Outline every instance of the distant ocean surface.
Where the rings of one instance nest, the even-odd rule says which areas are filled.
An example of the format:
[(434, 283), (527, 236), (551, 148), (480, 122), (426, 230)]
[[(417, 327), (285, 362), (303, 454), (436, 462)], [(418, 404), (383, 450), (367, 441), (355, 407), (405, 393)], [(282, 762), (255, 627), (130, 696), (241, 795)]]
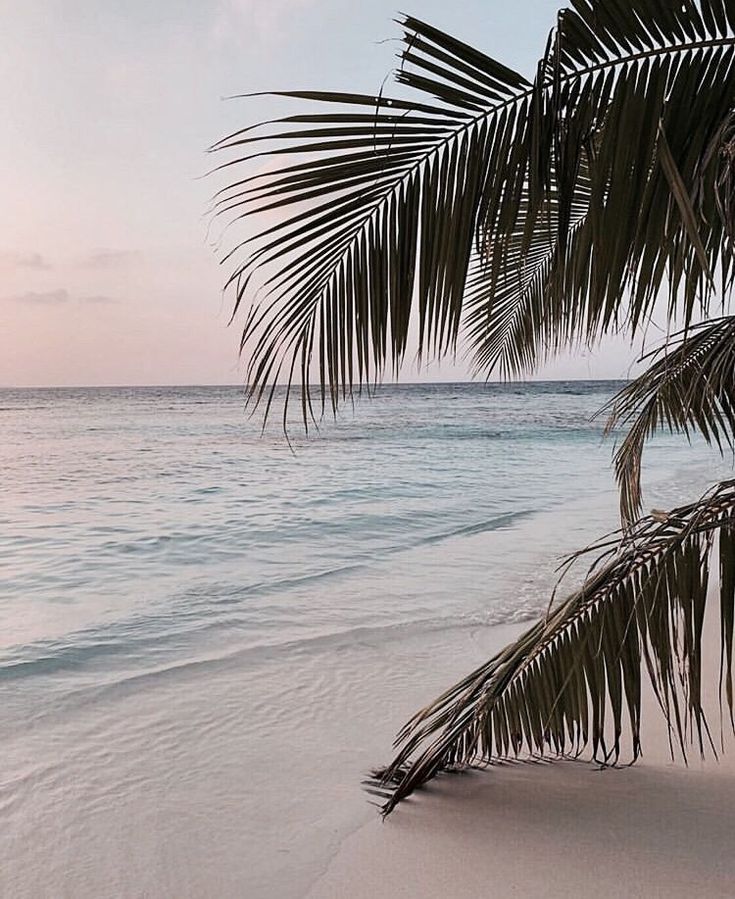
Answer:
[[(359, 785), (367, 768), (389, 759), (392, 734), (416, 708), (484, 659), (490, 645), (546, 609), (560, 558), (617, 526), (611, 440), (603, 440), (604, 418), (592, 418), (619, 385), (609, 382), (558, 382), (517, 385), (413, 385), (384, 387), (305, 439), (295, 421), (289, 447), (279, 428), (278, 413), (262, 437), (258, 421), (246, 417), (239, 388), (139, 388), (0, 391), (0, 753), (0, 895), (19, 899), (108, 897), (291, 897), (304, 896), (344, 837), (374, 813)], [(645, 451), (645, 505), (665, 507), (692, 499), (733, 465), (702, 445), (663, 434)]]

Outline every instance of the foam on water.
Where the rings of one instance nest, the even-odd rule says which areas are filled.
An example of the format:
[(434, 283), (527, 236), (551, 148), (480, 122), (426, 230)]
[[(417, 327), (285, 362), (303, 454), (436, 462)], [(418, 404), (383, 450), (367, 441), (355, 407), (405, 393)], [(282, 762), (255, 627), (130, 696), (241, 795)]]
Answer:
[[(615, 526), (616, 502), (602, 420), (592, 418), (616, 385), (577, 382), (511, 386), (423, 385), (386, 388), (307, 440), (295, 435), (293, 452), (275, 427), (261, 437), (258, 423), (246, 420), (237, 388), (176, 388), (0, 391), (2, 490), (0, 509), (0, 730), (4, 758), (0, 779), (1, 894), (16, 897), (300, 896), (346, 832), (372, 814), (358, 786), (364, 769), (385, 759), (393, 733), (410, 713), (513, 633), (512, 627), (546, 608), (559, 558)], [(663, 507), (692, 498), (728, 466), (710, 452), (668, 436), (658, 439), (646, 454), (647, 500)]]

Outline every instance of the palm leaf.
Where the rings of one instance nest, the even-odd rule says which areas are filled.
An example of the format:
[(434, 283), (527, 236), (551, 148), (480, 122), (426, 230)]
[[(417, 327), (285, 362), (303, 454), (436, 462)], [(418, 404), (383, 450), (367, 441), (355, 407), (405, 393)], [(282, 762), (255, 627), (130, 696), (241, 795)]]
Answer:
[(641, 510), (641, 458), (646, 439), (661, 429), (685, 433), (688, 438), (696, 431), (721, 450), (735, 445), (735, 318), (728, 317), (717, 320), (705, 322), (678, 336), (678, 342), (668, 342), (651, 356), (657, 360), (641, 375), (623, 388), (605, 408), (611, 410), (606, 429), (608, 433), (618, 426), (626, 426), (628, 431), (615, 455), (615, 470), (620, 489), (621, 516), (624, 523), (635, 520)]
[[(564, 330), (570, 309), (576, 309), (588, 342), (603, 332), (626, 326), (631, 333), (646, 325), (660, 291), (669, 291), (669, 313), (688, 325), (695, 314), (706, 314), (714, 289), (712, 273), (717, 265), (724, 273), (731, 265), (731, 249), (727, 236), (732, 210), (717, 202), (717, 181), (724, 183), (721, 149), (735, 99), (734, 9), (722, 2), (669, 4), (653, 0), (626, 0), (612, 4), (590, 0), (578, 0), (562, 13), (539, 69), (527, 138), (529, 145), (528, 181), (529, 203), (512, 226), (529, 236), (553, 193), (558, 206), (554, 224), (559, 246), (565, 250), (578, 232), (578, 218), (574, 213), (580, 171), (590, 184), (586, 226), (590, 233), (571, 263), (559, 254), (565, 277), (550, 278), (546, 305), (561, 312), (552, 326), (569, 342)], [(494, 225), (493, 214), (485, 225), (492, 251), (501, 254), (507, 224)]]
[(702, 629), (713, 557), (719, 557), (720, 579), (719, 599), (722, 641), (722, 681), (731, 718), (733, 709), (732, 680), (733, 608), (735, 601), (735, 480), (722, 483), (698, 502), (674, 510), (668, 515), (643, 518), (633, 529), (612, 535), (584, 552), (600, 555), (583, 585), (522, 636), (414, 716), (397, 737), (398, 753), (389, 766), (373, 774), (368, 785), (385, 799), (385, 815), (413, 791), (441, 772), (529, 753), (544, 756), (577, 756), (589, 746), (593, 757), (604, 765), (615, 764), (620, 757), (625, 726), (629, 731), (632, 760), (640, 754), (641, 694), (645, 670), (670, 729), (686, 758), (686, 746), (692, 743), (703, 753), (710, 740), (701, 697)]
[(248, 353), (247, 375), (251, 398), (262, 399), (281, 374), (290, 385), (298, 368), (305, 394), (314, 373), (334, 404), (354, 386), (378, 377), (387, 363), (399, 364), (406, 347), (413, 303), (418, 306), (419, 351), (446, 352), (456, 340), (481, 185), (494, 152), (511, 142), (523, 109), (513, 105), (519, 93), (527, 96), (530, 85), (519, 74), (416, 19), (405, 18), (403, 67), (397, 79), (429, 96), (423, 102), (339, 93), (288, 92), (286, 96), (322, 103), (327, 111), (294, 116), (228, 136), (213, 148), (218, 152), (238, 153), (219, 169), (264, 158), (297, 157), (298, 161), (237, 180), (215, 197), (214, 215), (233, 215), (235, 224), (256, 215), (278, 214), (278, 221), (235, 244), (223, 261), (244, 253), (245, 260), (237, 263), (227, 283), (236, 289), (235, 310), (246, 295), (254, 297), (241, 342)]
[[(215, 215), (231, 215), (235, 228), (270, 215), (278, 221), (238, 239), (222, 261), (234, 266), (227, 283), (235, 288), (235, 311), (246, 297), (250, 307), (242, 339), (251, 399), (267, 397), (277, 380), (300, 380), (305, 415), (311, 380), (321, 383), (321, 399), (336, 406), (341, 396), (402, 363), (411, 329), (416, 328), (419, 355), (452, 352), (463, 324), (480, 370), (518, 373), (537, 363), (542, 348), (552, 352), (574, 340), (592, 341), (608, 329), (645, 324), (659, 289), (668, 285), (672, 310), (681, 301), (684, 321), (708, 307), (715, 264), (729, 266), (727, 216), (731, 189), (721, 152), (735, 94), (733, 10), (725, 0), (686, 2), (674, 9), (658, 0), (622, 0), (612, 6), (596, 0), (577, 0), (560, 17), (533, 85), (509, 68), (415, 18), (406, 17), (398, 83), (418, 93), (418, 100), (307, 91), (284, 92), (284, 96), (318, 103), (324, 108), (238, 131), (212, 148), (231, 157), (218, 170), (244, 172), (215, 198)], [(276, 168), (252, 173), (246, 166), (267, 159)]]

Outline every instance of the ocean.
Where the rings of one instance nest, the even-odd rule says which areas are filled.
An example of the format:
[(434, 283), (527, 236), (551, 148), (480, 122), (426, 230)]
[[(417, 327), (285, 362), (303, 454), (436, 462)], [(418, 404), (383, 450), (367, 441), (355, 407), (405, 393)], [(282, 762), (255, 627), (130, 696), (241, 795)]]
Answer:
[[(367, 769), (390, 759), (392, 736), (407, 717), (547, 608), (561, 558), (616, 527), (617, 503), (611, 465), (613, 441), (603, 439), (604, 417), (593, 416), (620, 385), (610, 382), (557, 382), (514, 385), (430, 384), (385, 386), (372, 399), (361, 398), (305, 438), (296, 419), (286, 442), (277, 412), (265, 432), (245, 412), (238, 387), (0, 390), (0, 747), (0, 895), (15, 899), (133, 897), (295, 897), (306, 895), (345, 837), (376, 813), (359, 784)], [(698, 496), (713, 479), (732, 472), (732, 460), (677, 436), (661, 435), (647, 449), (644, 466), (645, 506), (665, 508)]]

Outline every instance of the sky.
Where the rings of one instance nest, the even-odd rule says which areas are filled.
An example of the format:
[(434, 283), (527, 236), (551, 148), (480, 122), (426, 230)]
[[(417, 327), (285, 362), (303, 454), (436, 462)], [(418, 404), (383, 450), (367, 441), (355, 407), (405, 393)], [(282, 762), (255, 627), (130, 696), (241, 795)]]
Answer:
[[(396, 1), (310, 0), (105, 0), (0, 0), (4, 36), (0, 67), (3, 101), (0, 122), (0, 190), (4, 214), (0, 237), (0, 386), (47, 386), (149, 384), (230, 384), (242, 381), (237, 322), (229, 328), (230, 299), (222, 294), (224, 278), (207, 231), (206, 207), (217, 185), (203, 175), (212, 163), (204, 150), (224, 134), (283, 111), (273, 99), (222, 99), (247, 92), (294, 88), (376, 91), (394, 63)], [(530, 75), (559, 5), (551, 0), (453, 0), (417, 0), (405, 9)], [(625, 377), (634, 355), (622, 341), (608, 343), (595, 352), (561, 358), (536, 375), (553, 378)], [(418, 370), (408, 362), (402, 381), (466, 379), (469, 370), (461, 363)]]

